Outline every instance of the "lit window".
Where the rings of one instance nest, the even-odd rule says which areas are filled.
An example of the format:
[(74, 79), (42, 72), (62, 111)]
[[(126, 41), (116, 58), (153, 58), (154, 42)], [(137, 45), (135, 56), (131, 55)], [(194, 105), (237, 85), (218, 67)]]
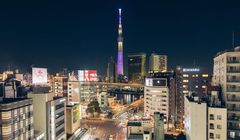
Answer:
[(188, 83), (190, 81), (186, 80), (183, 80), (183, 82)]
[(187, 88), (187, 85), (183, 85), (183, 88)]
[(196, 77), (198, 77), (198, 74), (196, 74)]
[(198, 85), (196, 85), (195, 88), (198, 88)]
[(201, 87), (205, 89), (206, 87), (207, 86), (203, 86)]
[(202, 74), (202, 77), (208, 77), (208, 74)]
[(189, 77), (189, 75), (187, 74), (183, 74), (183, 77)]
[(183, 93), (188, 93), (188, 90), (184, 90)]

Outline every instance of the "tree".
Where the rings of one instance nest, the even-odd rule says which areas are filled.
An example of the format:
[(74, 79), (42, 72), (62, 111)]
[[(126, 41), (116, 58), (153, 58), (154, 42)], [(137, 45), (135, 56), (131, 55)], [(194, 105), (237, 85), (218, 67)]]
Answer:
[(101, 113), (101, 110), (99, 104), (97, 100), (95, 100), (91, 101), (88, 105), (88, 106), (86, 110), (87, 113), (92, 113), (90, 114), (97, 113)]

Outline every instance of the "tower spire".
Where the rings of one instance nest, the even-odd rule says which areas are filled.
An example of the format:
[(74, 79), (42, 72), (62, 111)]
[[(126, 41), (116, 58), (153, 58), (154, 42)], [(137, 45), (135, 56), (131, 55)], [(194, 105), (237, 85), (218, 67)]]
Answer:
[(118, 57), (117, 62), (117, 75), (121, 75), (125, 74), (123, 72), (123, 44), (122, 29), (122, 10), (120, 7), (118, 10), (119, 17), (118, 18), (119, 22), (118, 25), (118, 55), (117, 59)]

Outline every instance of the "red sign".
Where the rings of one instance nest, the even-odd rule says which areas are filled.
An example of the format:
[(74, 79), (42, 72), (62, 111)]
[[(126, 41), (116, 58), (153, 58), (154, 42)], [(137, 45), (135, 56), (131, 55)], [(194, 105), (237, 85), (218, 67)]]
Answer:
[(84, 70), (84, 81), (97, 81), (97, 71), (95, 70)]

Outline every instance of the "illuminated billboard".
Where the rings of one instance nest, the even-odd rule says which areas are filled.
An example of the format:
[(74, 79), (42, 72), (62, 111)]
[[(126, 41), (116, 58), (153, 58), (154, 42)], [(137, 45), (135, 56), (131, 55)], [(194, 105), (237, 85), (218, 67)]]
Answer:
[(146, 78), (145, 81), (145, 86), (167, 86), (167, 80), (163, 78)]
[(97, 81), (97, 71), (95, 70), (79, 70), (78, 73), (78, 80), (81, 81)]
[(32, 83), (35, 84), (46, 84), (47, 82), (47, 69), (45, 68), (32, 68)]

